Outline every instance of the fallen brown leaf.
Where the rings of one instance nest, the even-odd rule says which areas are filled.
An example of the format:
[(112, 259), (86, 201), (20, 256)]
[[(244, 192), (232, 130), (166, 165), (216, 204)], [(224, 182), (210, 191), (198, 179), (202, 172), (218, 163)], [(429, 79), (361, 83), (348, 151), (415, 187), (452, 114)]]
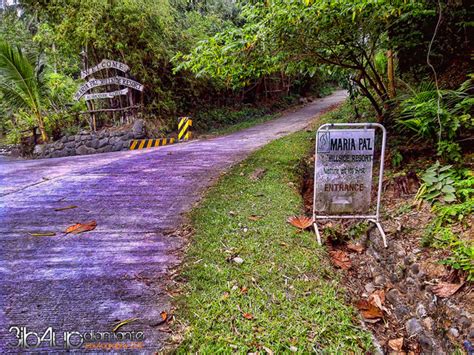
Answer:
[(86, 231), (90, 231), (95, 229), (97, 225), (97, 223), (94, 219), (93, 221), (88, 222), (81, 224), (83, 223), (78, 223), (74, 225), (69, 226), (66, 230), (65, 233), (78, 234)]
[(438, 296), (444, 298), (450, 297), (451, 296), (455, 294), (464, 284), (464, 281), (460, 284), (454, 284), (450, 283), (440, 282), (439, 284), (433, 287), (433, 293)]
[(242, 316), (246, 319), (251, 320), (253, 319), (253, 315), (249, 313), (243, 313)]
[(166, 311), (162, 311), (160, 314), (161, 317), (163, 321), (166, 321), (168, 317), (168, 315)]
[(304, 216), (292, 216), (287, 219), (287, 222), (296, 227), (303, 230), (311, 226), (313, 222), (312, 218)]
[(346, 270), (350, 268), (351, 267), (351, 263), (350, 259), (347, 254), (344, 251), (340, 250), (336, 250), (334, 251), (330, 251), (329, 253), (332, 261), (334, 265), (342, 269)]
[(369, 296), (368, 301), (368, 302), (382, 310), (384, 310), (383, 303), (384, 305), (385, 299), (385, 291), (383, 290), (376, 290)]
[(130, 318), (132, 319), (127, 319), (123, 321), (118, 322), (115, 326), (114, 326), (112, 331), (115, 332), (120, 328), (125, 325), (129, 323), (131, 323), (139, 319), (137, 318)]
[(404, 338), (402, 336), (401, 338), (393, 339), (389, 340), (388, 343), (389, 346), (392, 350), (400, 352), (401, 350), (402, 352)]
[(247, 218), (252, 221), (257, 221), (263, 218), (262, 216), (256, 215), (252, 215)]
[(242, 286), (240, 290), (240, 291), (242, 294), (246, 294), (248, 292), (248, 288), (246, 286)]
[(256, 170), (250, 174), (249, 178), (254, 181), (257, 180), (261, 179), (264, 175), (266, 173), (266, 169), (258, 168)]
[(377, 307), (366, 300), (361, 300), (356, 303), (356, 307), (360, 310), (363, 317), (370, 320), (382, 318), (383, 314), (382, 310)]
[(354, 251), (358, 253), (362, 253), (365, 249), (361, 244), (351, 243), (347, 243), (347, 248), (352, 251)]
[(29, 233), (30, 236), (40, 237), (45, 236), (54, 236), (57, 234), (54, 232), (40, 232), (36, 233)]
[(77, 208), (77, 206), (73, 205), (68, 206), (59, 208), (55, 208), (54, 211), (60, 211), (72, 209)]

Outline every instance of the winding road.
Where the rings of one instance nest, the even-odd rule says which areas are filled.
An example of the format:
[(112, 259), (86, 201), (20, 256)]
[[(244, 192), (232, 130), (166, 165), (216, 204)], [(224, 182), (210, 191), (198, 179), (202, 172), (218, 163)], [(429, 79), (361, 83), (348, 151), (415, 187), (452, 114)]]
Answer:
[[(256, 149), (275, 139), (305, 128), (318, 113), (346, 98), (345, 91), (338, 91), (333, 94), (267, 123), (226, 136), (143, 150), (40, 160), (0, 162), (0, 352), (18, 352), (17, 341), (22, 331), (35, 332), (40, 336), (50, 327), (56, 334), (57, 345), (52, 347), (45, 339), (38, 348), (29, 349), (64, 351), (63, 332), (110, 332), (115, 323), (129, 319), (135, 320), (121, 327), (120, 331), (144, 332), (144, 350), (160, 350), (168, 335), (159, 324), (161, 311), (170, 309), (170, 298), (166, 290), (168, 272), (180, 262), (179, 251), (184, 245), (184, 240), (172, 232), (185, 222), (185, 215), (221, 173)], [(61, 233), (70, 225), (91, 220), (97, 220), (96, 230), (75, 235)], [(30, 236), (41, 232), (55, 232), (56, 236)], [(72, 346), (79, 341), (78, 335), (71, 335)], [(30, 345), (35, 343), (36, 339), (33, 333), (27, 340)], [(72, 205), (78, 207), (59, 211), (54, 210)]]

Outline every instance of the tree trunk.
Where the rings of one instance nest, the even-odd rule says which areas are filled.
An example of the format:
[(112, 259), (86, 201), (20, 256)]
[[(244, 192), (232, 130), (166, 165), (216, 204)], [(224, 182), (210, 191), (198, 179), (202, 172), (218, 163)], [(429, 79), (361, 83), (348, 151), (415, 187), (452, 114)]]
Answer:
[(394, 70), (393, 51), (388, 49), (387, 54), (387, 69), (389, 92), (389, 96), (390, 98), (394, 98), (396, 94), (395, 88), (394, 75)]
[(36, 115), (38, 123), (38, 125), (41, 135), (42, 139), (44, 143), (47, 143), (49, 139), (45, 129), (43, 118), (41, 114), (42, 113), (37, 112)]

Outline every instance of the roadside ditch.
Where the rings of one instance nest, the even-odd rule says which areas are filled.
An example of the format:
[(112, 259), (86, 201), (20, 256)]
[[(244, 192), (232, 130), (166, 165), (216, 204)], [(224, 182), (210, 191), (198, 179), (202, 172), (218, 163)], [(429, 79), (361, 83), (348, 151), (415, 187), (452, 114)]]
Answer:
[[(423, 248), (421, 241), (423, 233), (432, 215), (429, 206), (425, 204), (418, 208), (413, 205), (413, 199), (419, 186), (418, 177), (414, 171), (398, 174), (388, 171), (383, 183), (384, 189), (382, 200), (382, 223), (388, 238), (388, 248), (384, 248), (381, 236), (373, 225), (365, 222), (332, 220), (321, 224), (325, 243), (328, 250), (329, 260), (340, 272), (342, 284), (346, 291), (346, 301), (358, 309), (362, 320), (378, 341), (385, 353), (452, 353), (459, 350), (471, 354), (474, 337), (473, 317), (474, 311), (474, 294), (472, 284), (463, 280), (463, 275), (442, 265), (439, 261), (447, 257), (447, 251), (441, 249)], [(302, 162), (300, 167), (301, 181), (300, 187), (306, 214), (311, 216), (313, 199), (314, 156), (312, 151)]]

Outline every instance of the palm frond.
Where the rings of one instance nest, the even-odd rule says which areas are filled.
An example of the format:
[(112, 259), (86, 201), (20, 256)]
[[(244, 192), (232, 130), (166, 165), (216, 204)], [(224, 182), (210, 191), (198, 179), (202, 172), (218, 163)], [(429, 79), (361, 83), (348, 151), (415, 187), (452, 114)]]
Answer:
[(3, 82), (0, 82), (0, 92), (4, 101), (8, 103), (11, 108), (20, 109), (28, 109), (31, 107), (31, 103), (29, 102), (28, 97), (25, 97), (23, 92), (19, 91), (13, 86), (11, 86)]
[[(28, 102), (31, 110), (36, 111), (40, 110), (40, 98), (34, 66), (22, 52), (19, 48), (15, 48), (11, 46), (6, 42), (0, 40), (0, 77), (3, 83), (8, 83), (8, 86), (2, 85), (2, 91), (11, 92), (8, 90), (13, 90), (17, 94), (12, 94), (14, 98), (18, 94)], [(18, 101), (17, 99), (12, 102)]]

